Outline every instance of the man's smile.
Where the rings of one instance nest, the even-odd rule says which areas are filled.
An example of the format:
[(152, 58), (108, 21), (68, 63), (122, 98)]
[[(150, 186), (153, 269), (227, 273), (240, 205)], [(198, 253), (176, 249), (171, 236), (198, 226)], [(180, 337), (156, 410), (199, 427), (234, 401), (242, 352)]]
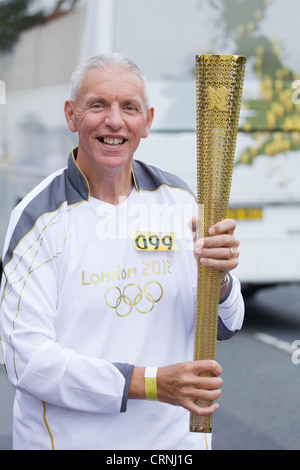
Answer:
[(104, 137), (98, 137), (97, 140), (102, 143), (110, 145), (121, 145), (125, 143), (126, 141), (126, 139), (122, 138)]

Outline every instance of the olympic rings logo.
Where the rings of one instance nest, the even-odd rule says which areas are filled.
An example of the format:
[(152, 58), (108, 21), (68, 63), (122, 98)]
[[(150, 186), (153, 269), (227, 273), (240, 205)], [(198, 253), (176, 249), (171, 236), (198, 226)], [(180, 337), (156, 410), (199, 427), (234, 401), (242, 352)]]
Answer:
[(156, 281), (150, 281), (145, 286), (143, 290), (137, 285), (132, 283), (125, 286), (122, 292), (120, 288), (115, 286), (108, 289), (105, 294), (105, 302), (110, 308), (115, 309), (116, 313), (119, 317), (126, 317), (131, 313), (134, 307), (140, 314), (147, 314), (152, 311), (156, 303), (160, 301), (163, 295), (163, 289), (160, 283)]

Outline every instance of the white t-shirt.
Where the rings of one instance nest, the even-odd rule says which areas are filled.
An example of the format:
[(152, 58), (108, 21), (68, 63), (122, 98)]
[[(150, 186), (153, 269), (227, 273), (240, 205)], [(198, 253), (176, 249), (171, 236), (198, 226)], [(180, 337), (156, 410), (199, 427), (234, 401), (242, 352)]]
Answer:
[[(162, 403), (142, 400), (127, 400), (133, 366), (161, 366), (193, 359), (194, 322), (196, 287), (196, 265), (193, 253), (191, 234), (187, 224), (195, 211), (194, 197), (181, 180), (154, 167), (135, 161), (132, 170), (134, 186), (129, 197), (116, 206), (90, 198), (87, 180), (76, 166), (76, 150), (70, 155), (68, 167), (50, 176), (21, 202), (12, 214), (4, 250), (4, 274), (1, 286), (1, 338), (8, 376), (17, 389), (14, 407), (14, 449), (210, 449), (210, 435), (189, 432), (189, 413), (181, 408)], [(243, 306), (238, 279), (233, 278), (230, 293), (220, 306), (220, 339), (226, 339), (242, 326)]]

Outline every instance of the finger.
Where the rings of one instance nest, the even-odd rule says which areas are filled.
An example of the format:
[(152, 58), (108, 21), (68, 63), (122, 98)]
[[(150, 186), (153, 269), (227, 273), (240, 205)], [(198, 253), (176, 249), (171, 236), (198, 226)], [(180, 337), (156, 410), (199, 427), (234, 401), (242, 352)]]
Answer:
[[(211, 377), (202, 377), (200, 376), (195, 384), (195, 388), (202, 391), (203, 392), (204, 390), (209, 391), (213, 391), (215, 392), (220, 390), (223, 385), (223, 380), (220, 376), (216, 377), (217, 376)], [(206, 396), (208, 397), (201, 397), (198, 399), (203, 399), (209, 401), (209, 400), (213, 400), (218, 397), (216, 396), (214, 397), (210, 396), (212, 397)]]
[(214, 414), (217, 409), (219, 408), (219, 404), (217, 403), (212, 403), (211, 405), (207, 406), (200, 406), (196, 403), (195, 402), (191, 402), (186, 408), (191, 412), (197, 416), (208, 416)]
[(209, 231), (210, 235), (214, 235), (224, 233), (233, 234), (236, 228), (236, 222), (232, 219), (225, 219), (210, 227)]
[(196, 232), (196, 227), (197, 219), (196, 217), (192, 217), (190, 221), (189, 220), (188, 225), (190, 229), (192, 232)]
[(203, 248), (215, 248), (226, 247), (231, 248), (238, 247), (239, 245), (239, 241), (232, 235), (227, 234), (223, 234), (221, 235), (217, 235), (205, 238), (202, 238), (196, 241), (194, 245), (194, 250), (196, 254), (200, 254), (200, 250)]
[(188, 225), (192, 233), (194, 243), (199, 237), (199, 234), (197, 237), (197, 219), (198, 218), (194, 217), (189, 221)]
[(222, 368), (220, 364), (216, 361), (212, 359), (207, 359), (209, 360), (201, 360), (190, 362), (193, 368), (193, 371), (195, 375), (199, 376), (205, 372), (206, 373), (211, 373), (213, 376), (218, 377), (222, 374)]
[(221, 395), (221, 391), (220, 389), (216, 390), (205, 390), (201, 389), (198, 393), (195, 393), (194, 400), (197, 401), (201, 401), (206, 403), (204, 404), (208, 404), (209, 402), (213, 402), (218, 399), (219, 399)]
[(228, 273), (230, 271), (234, 270), (238, 265), (238, 258), (233, 258), (229, 260), (224, 260), (208, 258), (200, 258), (200, 263), (204, 266), (211, 268), (213, 268), (224, 273)]
[(203, 259), (209, 258), (219, 260), (230, 260), (234, 258), (238, 258), (239, 256), (239, 251), (235, 248), (230, 248), (224, 247), (226, 248), (212, 248), (208, 249), (202, 248), (201, 250), (197, 250), (195, 251), (195, 255), (196, 257), (205, 258)]

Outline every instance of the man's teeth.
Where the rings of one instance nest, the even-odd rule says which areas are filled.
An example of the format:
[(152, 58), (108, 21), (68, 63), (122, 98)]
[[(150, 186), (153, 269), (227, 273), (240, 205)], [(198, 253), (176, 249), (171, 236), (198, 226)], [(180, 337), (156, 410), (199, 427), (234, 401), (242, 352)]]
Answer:
[(111, 138), (100, 138), (100, 142), (101, 141), (106, 144), (113, 145), (119, 145), (123, 143), (124, 141), (124, 139), (120, 139), (116, 138), (115, 139)]

